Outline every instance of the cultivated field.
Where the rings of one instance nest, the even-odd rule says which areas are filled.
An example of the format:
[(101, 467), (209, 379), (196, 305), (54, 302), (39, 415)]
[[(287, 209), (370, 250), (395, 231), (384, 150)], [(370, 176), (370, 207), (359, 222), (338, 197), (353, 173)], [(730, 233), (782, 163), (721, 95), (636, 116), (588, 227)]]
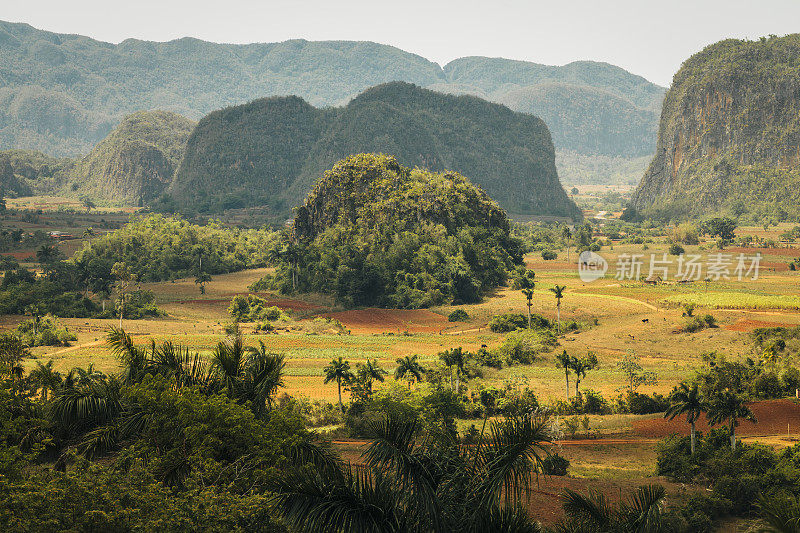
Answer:
[[(629, 350), (641, 357), (642, 368), (657, 373), (658, 383), (640, 387), (640, 392), (665, 394), (700, 366), (702, 352), (717, 351), (733, 359), (755, 355), (749, 334), (755, 327), (800, 325), (800, 273), (788, 270), (788, 263), (800, 257), (800, 248), (727, 249), (729, 255), (762, 253), (759, 279), (724, 279), (676, 284), (674, 264), (668, 271), (664, 282), (652, 285), (636, 279), (614, 279), (614, 272), (626, 253), (644, 255), (643, 275), (647, 276), (647, 261), (652, 253), (661, 258), (669, 246), (665, 242), (646, 245), (614, 245), (599, 252), (610, 264), (606, 277), (587, 283), (578, 278), (575, 251), (560, 250), (557, 260), (545, 261), (535, 253), (526, 257), (526, 265), (537, 273), (532, 312), (556, 320), (556, 300), (548, 289), (556, 284), (568, 286), (561, 307), (562, 321), (577, 320), (582, 329), (562, 336), (556, 349), (528, 365), (486, 371), (485, 382), (496, 385), (530, 386), (543, 403), (564, 398), (564, 375), (554, 362), (555, 350), (583, 356), (589, 350), (596, 352), (601, 366), (584, 377), (580, 388), (596, 390), (609, 399), (618, 395), (626, 383), (616, 364)], [(322, 369), (332, 358), (342, 356), (354, 364), (373, 357), (391, 373), (399, 356), (418, 354), (423, 365), (438, 361), (438, 352), (458, 346), (470, 351), (501, 345), (506, 335), (491, 332), (486, 325), (494, 314), (526, 311), (525, 298), (520, 292), (504, 287), (477, 304), (462, 306), (471, 317), (465, 322), (448, 322), (446, 316), (456, 307), (444, 306), (428, 310), (340, 309), (329, 298), (313, 295), (290, 297), (266, 293), (258, 294), (287, 312), (288, 317), (277, 321), (275, 334), (258, 334), (249, 323), (242, 327), (248, 345), (263, 342), (270, 350), (287, 354), (286, 393), (315, 399), (336, 400), (336, 384), (323, 384)], [(610, 492), (652, 479), (657, 438), (668, 433), (688, 431), (681, 420), (666, 422), (658, 415), (610, 415), (591, 417), (591, 439), (565, 440), (560, 443), (561, 453), (571, 461), (571, 478), (547, 481), (536, 494), (531, 505), (557, 513), (557, 495), (563, 486), (586, 487), (581, 478), (591, 479), (591, 485)], [(193, 279), (142, 285), (157, 295), (157, 305), (168, 314), (164, 319), (125, 321), (124, 327), (141, 343), (171, 340), (207, 355), (224, 336), (224, 328), (231, 320), (226, 310), (233, 295), (247, 293), (247, 286), (267, 273), (266, 268), (213, 277), (202, 296)], [(52, 359), (60, 372), (90, 364), (107, 373), (119, 368), (104, 342), (104, 334), (116, 320), (62, 319), (78, 339), (70, 348), (35, 348), (32, 353), (42, 362)], [(741, 423), (742, 435), (780, 447), (800, 437), (800, 410), (792, 400), (782, 400), (778, 403), (758, 406), (760, 424)], [(690, 333), (682, 332), (684, 302), (697, 304), (696, 315), (713, 314), (720, 327)], [(84, 220), (78, 214), (58, 226), (74, 231), (98, 218), (97, 213)], [(785, 228), (743, 228), (738, 231), (775, 239)], [(709, 242), (686, 247), (686, 253), (706, 256), (718, 253)], [(345, 453), (355, 453), (361, 443), (345, 442), (337, 444)], [(9, 329), (25, 317), (2, 317), (2, 329)], [(672, 494), (686, 490), (667, 484)], [(476, 421), (459, 422), (460, 430)]]

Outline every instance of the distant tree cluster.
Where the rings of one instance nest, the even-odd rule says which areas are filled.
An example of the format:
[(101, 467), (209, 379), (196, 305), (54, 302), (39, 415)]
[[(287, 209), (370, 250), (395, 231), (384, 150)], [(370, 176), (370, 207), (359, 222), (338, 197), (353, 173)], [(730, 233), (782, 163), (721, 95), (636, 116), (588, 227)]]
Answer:
[(194, 225), (182, 219), (153, 214), (134, 218), (122, 228), (92, 241), (74, 257), (75, 263), (98, 276), (110, 271), (115, 262), (124, 262), (139, 281), (159, 281), (193, 276), (197, 277), (200, 272), (213, 275), (266, 265), (270, 251), (279, 239), (277, 233), (265, 230), (250, 230), (228, 229), (214, 222), (204, 226)]

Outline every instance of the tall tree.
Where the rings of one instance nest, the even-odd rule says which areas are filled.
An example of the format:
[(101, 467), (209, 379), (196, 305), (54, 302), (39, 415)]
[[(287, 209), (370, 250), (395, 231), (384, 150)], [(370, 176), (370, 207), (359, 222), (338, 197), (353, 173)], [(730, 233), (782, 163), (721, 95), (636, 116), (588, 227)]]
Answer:
[(702, 413), (708, 409), (696, 382), (691, 387), (684, 381), (672, 394), (670, 398), (670, 405), (663, 416), (671, 420), (680, 415), (686, 414), (686, 419), (690, 426), (690, 436), (691, 454), (694, 455), (696, 444), (696, 422)]
[(367, 359), (365, 363), (361, 364), (362, 363), (357, 364), (356, 373), (357, 377), (366, 385), (368, 393), (371, 397), (373, 390), (373, 383), (376, 381), (383, 382), (388, 372), (379, 366), (377, 359)]
[(565, 372), (566, 388), (566, 395), (568, 401), (570, 397), (569, 377), (572, 366), (572, 357), (565, 350), (560, 354), (556, 355), (556, 364), (558, 368), (563, 368)]
[(410, 389), (413, 382), (420, 382), (425, 371), (425, 369), (419, 364), (417, 355), (407, 356), (398, 359), (396, 361), (398, 365), (395, 371), (394, 376), (396, 380), (407, 379), (409, 387)]
[(330, 363), (324, 368), (325, 376), (324, 384), (326, 384), (334, 380), (337, 382), (338, 392), (338, 397), (340, 412), (344, 412), (341, 393), (342, 383), (348, 384), (354, 377), (350, 369), (350, 363), (339, 355), (338, 359), (332, 359)]
[(580, 398), (579, 386), (581, 379), (586, 376), (586, 372), (596, 369), (599, 364), (596, 354), (590, 350), (585, 357), (572, 357), (569, 364), (570, 364), (571, 368), (575, 374), (575, 384), (576, 398)]
[(119, 313), (119, 328), (122, 329), (122, 323), (127, 295), (130, 291), (132, 285), (135, 281), (136, 277), (129, 268), (125, 262), (116, 262), (111, 269), (111, 275), (117, 280), (115, 284), (118, 295), (117, 305)]
[(732, 450), (736, 450), (736, 428), (739, 424), (739, 419), (744, 419), (754, 423), (758, 422), (756, 416), (747, 405), (743, 397), (729, 390), (725, 390), (717, 393), (709, 402), (707, 417), (710, 425), (716, 425), (728, 422), (731, 445)]
[(571, 243), (572, 233), (569, 227), (565, 225), (562, 230), (562, 237), (564, 241), (567, 251), (567, 262), (569, 262), (569, 256)]
[(560, 312), (561, 301), (564, 296), (564, 292), (566, 288), (566, 286), (555, 285), (555, 286), (549, 289), (554, 295), (556, 299), (557, 303), (557, 312), (558, 330), (559, 334), (561, 333)]
[(531, 329), (531, 317), (532, 299), (534, 294), (535, 284), (535, 273), (530, 270), (526, 270), (524, 275), (519, 277), (516, 281), (517, 288), (526, 296), (527, 309), (528, 329)]

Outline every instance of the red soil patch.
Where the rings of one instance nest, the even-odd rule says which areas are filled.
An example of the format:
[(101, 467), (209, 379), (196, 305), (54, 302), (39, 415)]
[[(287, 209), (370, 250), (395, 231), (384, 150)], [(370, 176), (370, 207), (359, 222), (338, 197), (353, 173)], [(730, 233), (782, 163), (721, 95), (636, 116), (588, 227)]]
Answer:
[(411, 333), (424, 333), (439, 332), (449, 325), (447, 318), (428, 310), (409, 310), (369, 308), (368, 309), (337, 312), (324, 315), (338, 320), (346, 327), (355, 333), (399, 333), (407, 331)]
[(726, 325), (725, 328), (732, 331), (744, 332), (748, 332), (758, 328), (785, 327), (794, 327), (794, 324), (753, 320), (747, 319), (742, 319), (733, 324)]
[(11, 257), (19, 261), (27, 259), (35, 259), (35, 254), (30, 251), (23, 251), (19, 252), (10, 252), (2, 254), (3, 255)]
[(725, 253), (743, 253), (746, 255), (753, 255), (759, 252), (761, 255), (794, 256), (795, 254), (800, 253), (800, 249), (796, 248), (757, 248), (735, 247), (725, 248)]
[[(789, 423), (789, 431), (793, 434), (800, 432), (800, 403), (785, 399), (754, 402), (749, 405), (759, 421), (755, 424), (742, 420), (736, 430), (737, 436), (785, 435)], [(633, 422), (634, 431), (640, 435), (653, 438), (663, 437), (673, 434), (688, 434), (688, 425), (683, 417), (677, 417), (673, 420), (659, 419), (639, 420)], [(697, 429), (701, 431), (708, 431), (709, 427), (703, 414), (697, 423)]]

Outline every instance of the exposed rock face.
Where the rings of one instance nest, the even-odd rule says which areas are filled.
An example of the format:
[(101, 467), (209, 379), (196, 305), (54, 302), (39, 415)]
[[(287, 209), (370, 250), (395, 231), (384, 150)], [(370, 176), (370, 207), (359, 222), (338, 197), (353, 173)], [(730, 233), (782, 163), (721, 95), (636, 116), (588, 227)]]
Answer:
[(70, 180), (78, 185), (77, 189), (106, 202), (117, 204), (142, 205), (158, 197), (170, 183), (180, 163), (190, 133), (194, 126), (194, 122), (174, 113), (163, 111), (148, 111), (135, 113), (125, 118), (122, 123), (85, 158), (78, 163)]
[(797, 202), (800, 179), (797, 172), (800, 157), (800, 35), (754, 41), (726, 40), (710, 46), (687, 60), (676, 75), (666, 97), (661, 117), (656, 154), (632, 199), (636, 209), (673, 216), (695, 216), (726, 208), (741, 211), (743, 202), (746, 210), (778, 208), (787, 209), (786, 203)]

